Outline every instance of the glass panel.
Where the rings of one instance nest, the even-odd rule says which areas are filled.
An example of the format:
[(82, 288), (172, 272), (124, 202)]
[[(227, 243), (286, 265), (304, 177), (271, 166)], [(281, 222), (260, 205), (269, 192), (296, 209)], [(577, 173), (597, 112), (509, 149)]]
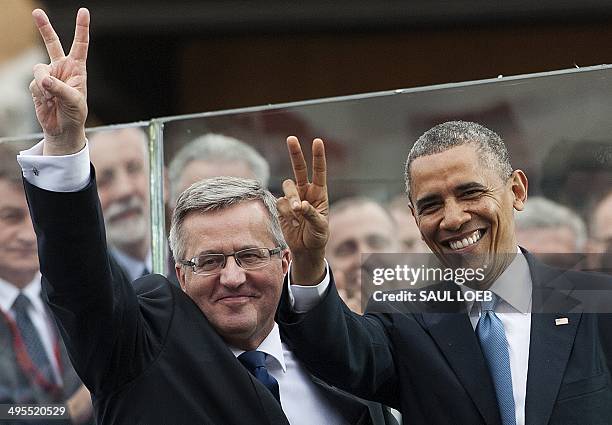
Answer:
[[(334, 203), (347, 197), (366, 196), (386, 206), (395, 198), (394, 216), (401, 225), (386, 235), (392, 239), (402, 238), (405, 243), (399, 249), (388, 246), (383, 250), (420, 252), (428, 250), (418, 239), (419, 234), (411, 219), (404, 192), (404, 162), (414, 142), (422, 133), (436, 124), (451, 120), (462, 120), (478, 122), (498, 133), (506, 143), (513, 167), (523, 169), (528, 176), (530, 198), (545, 197), (559, 204), (547, 205), (544, 212), (539, 212), (537, 200), (526, 205), (536, 213), (516, 213), (517, 217), (535, 215), (537, 219), (524, 219), (520, 225), (527, 229), (519, 235), (519, 243), (534, 252), (542, 253), (544, 261), (585, 269), (609, 270), (608, 256), (596, 255), (585, 258), (584, 252), (609, 250), (610, 236), (604, 229), (612, 229), (609, 212), (596, 227), (593, 221), (595, 204), (612, 189), (612, 119), (612, 70), (606, 66), (445, 85), (280, 105), (208, 113), (163, 119), (164, 161), (169, 168), (171, 199), (195, 179), (222, 173), (254, 175), (245, 162), (243, 153), (238, 160), (223, 160), (222, 153), (208, 154), (197, 151), (193, 141), (206, 135), (215, 134), (235, 138), (254, 148), (266, 159), (270, 169), (269, 189), (279, 195), (283, 179), (292, 177), (285, 142), (287, 135), (298, 135), (309, 159), (311, 139), (321, 137), (326, 143), (329, 191), (334, 219)], [(344, 270), (328, 244), (328, 256), (337, 271), (352, 277), (353, 285), (359, 285), (360, 252), (380, 252), (381, 247), (363, 244)], [(374, 219), (375, 211), (359, 217), (361, 226), (350, 226), (346, 237), (356, 239), (369, 227), (384, 228), (385, 224)], [(339, 223), (331, 225), (332, 239), (343, 232)], [(199, 156), (200, 162), (189, 162)]]
[(90, 129), (87, 134), (89, 143), (90, 159), (95, 168), (97, 185), (101, 205), (105, 220), (107, 238), (112, 254), (131, 280), (135, 280), (143, 274), (152, 271), (151, 229), (152, 225), (150, 206), (150, 169), (148, 128), (141, 125), (120, 126)]

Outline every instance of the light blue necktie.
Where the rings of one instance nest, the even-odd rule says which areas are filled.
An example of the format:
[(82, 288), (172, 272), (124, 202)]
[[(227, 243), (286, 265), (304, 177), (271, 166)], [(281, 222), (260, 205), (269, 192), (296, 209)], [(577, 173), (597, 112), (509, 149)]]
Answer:
[(486, 360), (495, 389), (501, 417), (503, 425), (516, 425), (515, 406), (513, 395), (513, 391), (511, 371), (509, 358), (508, 345), (503, 324), (501, 320), (497, 317), (494, 311), (499, 299), (494, 293), (492, 299), (493, 300), (481, 302), (481, 315), (476, 328), (476, 332), (480, 342), (481, 349)]

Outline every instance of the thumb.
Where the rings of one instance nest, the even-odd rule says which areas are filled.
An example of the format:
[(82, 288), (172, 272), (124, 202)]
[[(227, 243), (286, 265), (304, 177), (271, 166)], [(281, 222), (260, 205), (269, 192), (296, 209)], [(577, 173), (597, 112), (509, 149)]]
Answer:
[(68, 85), (62, 81), (52, 76), (48, 76), (42, 80), (42, 84), (45, 90), (47, 90), (50, 94), (54, 96), (63, 103), (69, 105), (75, 105), (79, 103), (81, 98), (81, 95), (78, 90)]
[(318, 228), (320, 228), (325, 225), (323, 217), (319, 214), (317, 210), (307, 201), (302, 201), (301, 206), (302, 214), (306, 221), (307, 221), (312, 225)]

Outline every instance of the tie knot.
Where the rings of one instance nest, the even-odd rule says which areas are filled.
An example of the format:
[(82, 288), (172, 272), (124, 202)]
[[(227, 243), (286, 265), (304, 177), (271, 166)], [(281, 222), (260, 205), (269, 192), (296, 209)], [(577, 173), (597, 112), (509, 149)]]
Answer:
[(26, 312), (30, 304), (30, 301), (21, 291), (18, 296), (16, 298), (12, 306), (13, 311), (16, 312)]
[(263, 352), (255, 350), (247, 351), (238, 356), (238, 360), (250, 370), (254, 370), (259, 367), (265, 367), (266, 354)]
[(487, 311), (494, 312), (495, 309), (498, 303), (499, 299), (492, 291), (491, 294), (492, 295), (491, 300), (487, 301), (481, 301), (481, 313), (483, 313)]

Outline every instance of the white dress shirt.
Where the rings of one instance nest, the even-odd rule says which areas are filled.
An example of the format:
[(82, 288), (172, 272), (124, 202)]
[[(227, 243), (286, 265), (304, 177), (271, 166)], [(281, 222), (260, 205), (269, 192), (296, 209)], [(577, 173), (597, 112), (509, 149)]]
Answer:
[[(525, 405), (530, 342), (532, 281), (527, 261), (517, 246), (518, 253), (512, 262), (489, 289), (501, 299), (496, 308), (495, 313), (503, 323), (509, 347), (509, 355), (515, 405), (516, 425), (525, 425)], [(330, 282), (329, 273), (329, 268), (326, 261), (326, 274), (322, 282), (314, 286), (301, 286), (289, 284), (289, 300), (295, 312), (304, 313), (316, 306), (326, 292)], [(473, 302), (465, 302), (472, 326), (475, 329), (480, 317), (480, 312)], [(461, 285), (461, 291), (470, 291), (467, 287)]]
[[(275, 323), (273, 330), (257, 349), (270, 355), (266, 359), (268, 371), (278, 381), (282, 407), (289, 421), (293, 425), (332, 424), (346, 424), (343, 417), (338, 411), (328, 400), (319, 386), (313, 383), (309, 375), (285, 344), (281, 342), (278, 327)], [(87, 186), (90, 178), (89, 155), (87, 146), (79, 152), (71, 155), (61, 156), (42, 156), (42, 141), (31, 148), (21, 152), (17, 159), (22, 168), (23, 174), (28, 182), (40, 188), (57, 192), (71, 192), (80, 190)], [(234, 355), (239, 356), (243, 351), (232, 349)]]
[[(278, 326), (275, 322), (272, 330), (256, 350), (267, 353), (266, 362), (266, 367), (271, 375), (278, 381), (281, 405), (291, 425), (334, 424), (347, 424), (343, 417), (329, 401), (321, 387), (314, 383), (305, 369), (299, 362), (291, 351), (281, 340)], [(232, 352), (237, 357), (245, 351), (232, 348)]]
[[(42, 343), (53, 370), (55, 382), (61, 385), (62, 381), (59, 365), (55, 353), (55, 345), (58, 340), (58, 335), (40, 297), (41, 286), (40, 279), (40, 274), (36, 273), (34, 280), (21, 290), (30, 302), (27, 313), (40, 337)], [(0, 278), (0, 308), (7, 316), (13, 320), (15, 319), (12, 309), (15, 300), (20, 292), (19, 288)]]

